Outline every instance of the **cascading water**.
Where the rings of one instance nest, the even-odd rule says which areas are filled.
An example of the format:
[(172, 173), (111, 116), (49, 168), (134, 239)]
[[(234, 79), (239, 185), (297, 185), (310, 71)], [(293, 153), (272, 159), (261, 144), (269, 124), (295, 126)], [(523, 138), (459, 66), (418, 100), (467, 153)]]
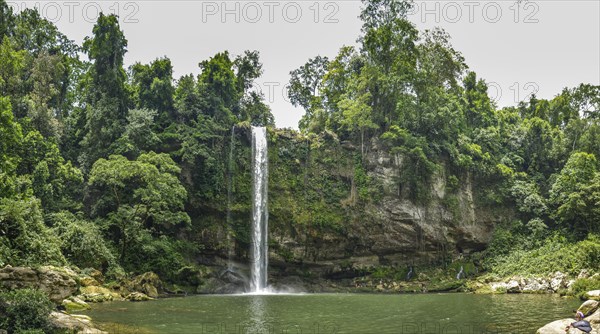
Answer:
[(268, 159), (266, 129), (265, 127), (252, 127), (252, 151), (253, 177), (252, 238), (251, 245), (252, 249), (251, 278), (251, 284), (252, 292), (263, 292), (267, 286), (268, 250), (268, 210), (267, 206), (268, 194)]

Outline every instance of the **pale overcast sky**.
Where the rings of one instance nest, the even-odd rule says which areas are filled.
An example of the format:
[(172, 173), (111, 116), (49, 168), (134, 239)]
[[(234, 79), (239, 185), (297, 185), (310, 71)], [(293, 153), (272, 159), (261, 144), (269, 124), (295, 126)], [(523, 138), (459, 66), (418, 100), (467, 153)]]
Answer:
[[(70, 38), (79, 43), (90, 34), (99, 10), (120, 15), (121, 26), (129, 43), (125, 61), (127, 66), (137, 61), (147, 63), (158, 57), (168, 56), (172, 61), (176, 78), (184, 74), (199, 72), (198, 63), (225, 49), (235, 56), (246, 50), (259, 50), (264, 67), (264, 75), (259, 80), (279, 127), (296, 127), (303, 111), (290, 106), (284, 93), (284, 85), (289, 81), (289, 72), (316, 55), (334, 57), (341, 46), (355, 44), (360, 32), (360, 1), (151, 1), (6, 1), (16, 9), (35, 6), (41, 8), (42, 15), (52, 21)], [(469, 67), (490, 83), (490, 93), (501, 106), (513, 105), (535, 91), (540, 98), (551, 98), (563, 89), (583, 83), (600, 84), (600, 0), (576, 1), (524, 1), (519, 4), (509, 1), (415, 1), (416, 7), (410, 18), (420, 29), (438, 26), (443, 28), (451, 35), (454, 47), (463, 53)]]

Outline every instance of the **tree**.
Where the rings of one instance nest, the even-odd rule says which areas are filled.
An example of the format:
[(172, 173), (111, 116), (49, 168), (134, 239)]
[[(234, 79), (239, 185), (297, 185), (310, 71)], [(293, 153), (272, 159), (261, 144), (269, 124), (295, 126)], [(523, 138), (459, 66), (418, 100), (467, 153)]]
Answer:
[(67, 211), (63, 211), (49, 215), (53, 232), (62, 240), (61, 250), (64, 255), (72, 264), (76, 265), (80, 268), (97, 268), (106, 273), (111, 274), (120, 269), (110, 249), (109, 245), (103, 237), (99, 226), (90, 221), (83, 218), (81, 214), (76, 215)]
[(379, 28), (393, 23), (394, 21), (399, 20), (406, 19), (409, 12), (413, 6), (412, 1), (400, 0), (363, 0), (363, 8), (360, 15), (360, 18), (363, 22), (363, 33), (367, 30)]
[(400, 171), (398, 180), (400, 193), (404, 192), (408, 194), (411, 199), (418, 201), (426, 201), (428, 198), (428, 187), (431, 177), (438, 167), (427, 155), (431, 155), (431, 151), (428, 145), (425, 137), (418, 137), (414, 136), (407, 130), (394, 125), (381, 136), (385, 144), (390, 148), (390, 152), (396, 154), (403, 154), (406, 160), (403, 164), (403, 169)]
[[(81, 48), (59, 31), (53, 23), (43, 18), (36, 9), (23, 9), (14, 19), (14, 25), (12, 29), (11, 40), (15, 48), (25, 52), (25, 67), (23, 77), (24, 79), (17, 94), (13, 96), (13, 104), (15, 115), (20, 118), (31, 115), (32, 111), (36, 114), (45, 113), (44, 107), (40, 107), (39, 102), (32, 98), (31, 94), (37, 91), (34, 95), (40, 92), (40, 87), (35, 87), (38, 78), (45, 73), (49, 74), (42, 87), (51, 84), (52, 96), (51, 100), (45, 101), (54, 118), (61, 122), (63, 117), (66, 117), (72, 106), (74, 86), (78, 72), (76, 68), (80, 66), (79, 53)], [(16, 100), (22, 100), (17, 105)], [(40, 131), (46, 136), (46, 131)], [(35, 106), (31, 105), (35, 102)]]
[(367, 89), (368, 85), (368, 78), (364, 74), (351, 79), (348, 88), (348, 92), (342, 95), (338, 107), (343, 116), (341, 123), (347, 127), (351, 132), (357, 130), (360, 134), (361, 157), (364, 158), (365, 150), (364, 146), (365, 132), (369, 130), (378, 128), (377, 124), (374, 123), (372, 119), (371, 99), (372, 97), (370, 93)]
[(495, 118), (493, 106), (488, 95), (486, 82), (481, 79), (477, 80), (476, 73), (471, 71), (466, 76), (463, 82), (464, 88), (464, 106), (466, 122), (471, 129), (487, 127), (493, 125)]
[(0, 193), (0, 197), (8, 196), (15, 193), (15, 180), (17, 168), (21, 161), (21, 147), (23, 139), (21, 125), (14, 121), (10, 103), (8, 98), (0, 97)]
[(561, 95), (563, 99), (561, 106), (568, 111), (569, 125), (574, 124), (567, 133), (572, 143), (571, 150), (575, 150), (581, 137), (585, 134), (589, 126), (596, 124), (600, 121), (600, 86), (596, 86), (581, 84), (580, 86), (571, 90), (564, 91)]
[(522, 157), (525, 163), (524, 167), (531, 174), (539, 173), (547, 175), (556, 170), (557, 154), (558, 144), (561, 140), (562, 133), (551, 126), (548, 122), (536, 117), (529, 119), (525, 119), (522, 124), (523, 137), (522, 144)]
[(516, 201), (517, 209), (531, 219), (546, 217), (547, 211), (546, 199), (541, 195), (537, 185), (534, 183), (521, 180), (516, 180), (511, 188), (511, 192)]
[(597, 161), (594, 155), (582, 152), (578, 152), (571, 155), (569, 159), (552, 186), (550, 193), (550, 202), (555, 209), (554, 218), (564, 227), (574, 230), (576, 236), (583, 237), (590, 232), (596, 232), (600, 231), (600, 211), (598, 204), (600, 201), (600, 176), (597, 170)]
[(241, 107), (240, 107), (242, 119), (245, 119), (249, 121), (251, 125), (258, 126), (275, 126), (275, 122), (270, 107), (263, 102), (263, 96), (259, 93), (255, 92), (251, 92), (241, 99)]
[(8, 6), (5, 0), (0, 0), (0, 40), (3, 40), (5, 36), (8, 36), (11, 32), (11, 28), (14, 24), (14, 18), (12, 8)]
[(323, 105), (329, 116), (326, 120), (327, 124), (322, 124), (321, 127), (328, 126), (329, 129), (339, 133), (343, 130), (340, 123), (343, 117), (338, 107), (343, 95), (347, 93), (351, 78), (359, 75), (364, 67), (364, 58), (357, 53), (354, 47), (348, 46), (343, 46), (340, 50), (337, 56), (327, 66), (327, 71), (323, 76), (321, 89), (323, 97)]
[(318, 56), (308, 60), (308, 62), (301, 67), (290, 72), (291, 78), (289, 83), (288, 94), (291, 103), (296, 107), (300, 106), (304, 108), (306, 113), (300, 122), (299, 127), (302, 131), (306, 129), (311, 120), (314, 111), (321, 108), (321, 98), (319, 92), (320, 85), (327, 68), (329, 61), (327, 57)]
[(174, 105), (173, 96), (174, 92), (171, 61), (165, 57), (154, 60), (150, 65), (143, 65), (139, 63), (135, 63), (131, 68), (134, 93), (134, 98), (137, 108), (144, 109), (152, 109), (157, 111), (158, 115), (157, 121), (161, 128), (165, 128), (174, 117)]
[(412, 101), (415, 92), (418, 52), (417, 44), (418, 38), (418, 31), (412, 23), (406, 19), (406, 14), (410, 6), (408, 2), (392, 0), (369, 1), (361, 14), (363, 21), (363, 34), (359, 40), (361, 44), (361, 51), (364, 55), (370, 76), (370, 85), (369, 89), (372, 95), (373, 120), (384, 131), (404, 117), (403, 113), (411, 108), (405, 109)]
[(581, 84), (576, 88), (572, 90), (572, 100), (571, 100), (575, 110), (577, 110), (580, 117), (587, 119), (600, 119), (600, 86), (596, 85), (585, 84)]
[(259, 51), (248, 51), (248, 50), (244, 52), (244, 55), (240, 55), (235, 58), (234, 63), (234, 67), (236, 71), (236, 80), (238, 87), (238, 92), (248, 92), (252, 88), (254, 84), (254, 80), (260, 77), (263, 73), (262, 64), (259, 59)]
[(125, 87), (126, 75), (123, 69), (123, 57), (126, 51), (127, 41), (119, 27), (117, 17), (113, 15), (106, 16), (101, 13), (93, 29), (94, 37), (85, 39), (84, 48), (87, 52), (90, 59), (94, 62), (88, 74), (91, 80), (88, 88), (87, 95), (85, 136), (82, 142), (84, 151), (80, 159), (86, 169), (98, 158), (108, 156), (113, 150), (113, 143), (123, 134), (128, 107), (128, 93)]
[(106, 159), (100, 159), (95, 162), (90, 173), (88, 184), (91, 189), (91, 216), (99, 220), (100, 224), (106, 229), (107, 234), (119, 247), (121, 262), (128, 256), (128, 250), (147, 233), (157, 236), (173, 233), (173, 228), (179, 226), (187, 226), (190, 222), (190, 218), (184, 210), (184, 204), (187, 198), (187, 192), (178, 179), (180, 169), (167, 154), (158, 154), (151, 152), (140, 155), (136, 160), (129, 160), (123, 156), (113, 155)]
[(22, 83), (21, 72), (24, 68), (25, 64), (24, 62), (26, 53), (23, 51), (16, 51), (9, 38), (5, 36), (2, 40), (0, 46), (0, 62), (3, 66), (0, 66), (0, 96), (8, 96), (13, 97), (18, 96), (18, 92), (19, 88)]
[(445, 87), (452, 89), (456, 89), (467, 67), (465, 60), (461, 53), (455, 50), (450, 43), (451, 36), (441, 28), (436, 28), (432, 30), (426, 30), (423, 34), (421, 43), (417, 46), (418, 52), (418, 69), (422, 80), (426, 80), (428, 85)]
[(237, 88), (236, 76), (233, 70), (233, 63), (229, 57), (229, 53), (226, 51), (217, 54), (208, 60), (202, 61), (199, 65), (202, 71), (198, 78), (199, 91), (207, 101), (208, 109), (204, 112), (215, 119), (219, 124), (223, 124), (229, 127), (233, 120), (233, 110), (238, 107), (238, 100), (241, 95)]
[(46, 52), (52, 55), (62, 55), (70, 57), (77, 57), (77, 53), (80, 49), (74, 42), (61, 33), (53, 23), (42, 17), (37, 9), (25, 9), (15, 16), (12, 37), (19, 49), (26, 50), (35, 59), (41, 52)]
[(55, 212), (62, 210), (80, 210), (81, 206), (80, 197), (82, 192), (83, 180), (83, 175), (80, 169), (72, 165), (71, 161), (66, 161), (60, 154), (58, 146), (54, 142), (46, 140), (40, 133), (34, 130), (25, 134), (23, 142), (23, 150), (29, 153), (22, 160), (19, 168), (21, 175), (31, 175), (33, 194), (40, 199), (46, 213)]
[(197, 83), (192, 74), (181, 76), (178, 82), (174, 94), (174, 103), (177, 115), (177, 120), (182, 123), (187, 123), (188, 121), (195, 120), (205, 107), (204, 102), (197, 89)]
[(62, 133), (62, 125), (57, 118), (59, 111), (52, 109), (52, 102), (58, 99), (60, 94), (61, 83), (55, 81), (65, 71), (60, 56), (50, 55), (46, 51), (40, 53), (34, 61), (31, 73), (31, 80), (33, 83), (33, 89), (28, 96), (29, 107), (28, 114), (35, 129), (39, 131), (44, 137), (59, 138)]
[(159, 113), (155, 110), (143, 109), (130, 109), (127, 118), (128, 125), (126, 125), (125, 130), (121, 138), (119, 138), (115, 151), (119, 154), (125, 155), (131, 158), (135, 158), (142, 152), (150, 150), (160, 143), (160, 139), (154, 131), (155, 119)]
[(11, 289), (5, 292), (0, 292), (0, 314), (2, 314), (2, 319), (0, 319), (0, 327), (12, 333), (40, 333), (52, 331), (52, 325), (50, 319), (50, 314), (56, 307), (44, 291), (25, 288), (23, 289)]

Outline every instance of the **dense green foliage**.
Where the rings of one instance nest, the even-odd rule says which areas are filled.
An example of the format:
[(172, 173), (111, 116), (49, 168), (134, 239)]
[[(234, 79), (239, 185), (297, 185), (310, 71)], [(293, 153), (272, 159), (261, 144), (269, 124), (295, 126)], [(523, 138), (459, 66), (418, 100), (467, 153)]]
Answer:
[(12, 291), (0, 293), (0, 328), (7, 330), (10, 333), (44, 333), (49, 331), (50, 327), (48, 317), (54, 306), (45, 293), (37, 290), (25, 289), (18, 289)]
[[(488, 259), (488, 264), (492, 272), (504, 277), (517, 274), (530, 275), (544, 275), (558, 271), (576, 276), (584, 269), (596, 269), (600, 260), (600, 239), (596, 236), (592, 236), (582, 241), (570, 243), (564, 237), (554, 236), (546, 239), (522, 238), (518, 241), (526, 245), (531, 242), (536, 243), (538, 247), (527, 246), (505, 245), (499, 249), (497, 240), (488, 251), (490, 255)], [(515, 237), (508, 237), (511, 242), (517, 241)]]
[(589, 278), (585, 278), (577, 279), (570, 288), (570, 293), (575, 296), (581, 299), (585, 299), (585, 293), (591, 291), (600, 289), (600, 277), (596, 275), (596, 276)]
[[(263, 72), (256, 50), (232, 57), (226, 50), (199, 62), (200, 74), (174, 79), (171, 61), (166, 57), (125, 69), (123, 60), (128, 44), (115, 15), (101, 15), (82, 47), (73, 43), (34, 10), (12, 13), (4, 0), (0, 2), (0, 265), (60, 264), (100, 269), (111, 278), (151, 270), (170, 280), (178, 280), (177, 272), (197, 264), (200, 258), (226, 255), (225, 248), (234, 242), (239, 259), (247, 256), (251, 191), (249, 129), (250, 125), (269, 126), (270, 189), (269, 210), (272, 232), (282, 238), (271, 241), (274, 250), (284, 261), (298, 263), (320, 259), (322, 247), (330, 235), (347, 236), (350, 223), (372, 218), (365, 213), (389, 194), (422, 205), (432, 198), (434, 176), (442, 176), (446, 193), (445, 205), (455, 221), (462, 220), (457, 197), (463, 183), (473, 184), (475, 206), (493, 210), (509, 209), (514, 219), (498, 229), (488, 253), (487, 269), (504, 275), (527, 267), (531, 274), (559, 270), (575, 274), (579, 269), (598, 268), (598, 236), (600, 232), (600, 87), (587, 84), (565, 89), (549, 101), (533, 96), (513, 107), (498, 108), (487, 94), (487, 83), (468, 68), (462, 55), (452, 47), (449, 35), (440, 29), (420, 31), (406, 18), (412, 3), (395, 0), (365, 0), (361, 18), (364, 25), (356, 46), (344, 46), (333, 59), (317, 56), (290, 73), (290, 102), (305, 109), (299, 132), (274, 129), (274, 116), (253, 83)], [(376, 148), (402, 160), (394, 189), (386, 189), (374, 176), (369, 154)], [(284, 235), (303, 242), (304, 254), (293, 254), (284, 245)], [(352, 256), (355, 249), (347, 248), (342, 255)], [(534, 266), (540, 258), (548, 265)]]
[(175, 278), (178, 270), (194, 263), (204, 245), (195, 238), (204, 228), (202, 221), (208, 212), (224, 212), (227, 185), (225, 149), (231, 144), (229, 134), (233, 124), (273, 125), (273, 117), (261, 94), (254, 89), (254, 81), (263, 73), (258, 52), (248, 51), (233, 58), (225, 51), (199, 63), (201, 72), (197, 77), (190, 74), (174, 81), (171, 61), (164, 56), (148, 64), (136, 63), (126, 70), (123, 60), (128, 44), (115, 15), (100, 15), (90, 35), (80, 47), (70, 40), (32, 9), (14, 14), (4, 0), (0, 4), (0, 247), (0, 265), (74, 265), (82, 268), (98, 268), (111, 277), (153, 270), (166, 279)]

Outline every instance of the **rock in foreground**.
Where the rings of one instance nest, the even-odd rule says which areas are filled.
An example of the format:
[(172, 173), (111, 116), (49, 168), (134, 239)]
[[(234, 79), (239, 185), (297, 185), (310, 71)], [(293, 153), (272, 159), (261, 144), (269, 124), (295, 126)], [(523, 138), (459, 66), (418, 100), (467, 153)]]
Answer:
[(49, 298), (54, 302), (58, 304), (68, 297), (72, 295), (77, 291), (78, 287), (77, 283), (72, 277), (77, 275), (67, 268), (42, 267), (38, 269), (34, 269), (26, 267), (12, 267), (8, 266), (0, 269), (0, 286), (8, 290), (12, 290), (26, 288), (38, 289), (48, 294)]
[(82, 315), (71, 315), (59, 312), (52, 312), (50, 315), (50, 320), (54, 328), (72, 333), (83, 334), (107, 334), (109, 333), (94, 328), (90, 318), (86, 316)]

